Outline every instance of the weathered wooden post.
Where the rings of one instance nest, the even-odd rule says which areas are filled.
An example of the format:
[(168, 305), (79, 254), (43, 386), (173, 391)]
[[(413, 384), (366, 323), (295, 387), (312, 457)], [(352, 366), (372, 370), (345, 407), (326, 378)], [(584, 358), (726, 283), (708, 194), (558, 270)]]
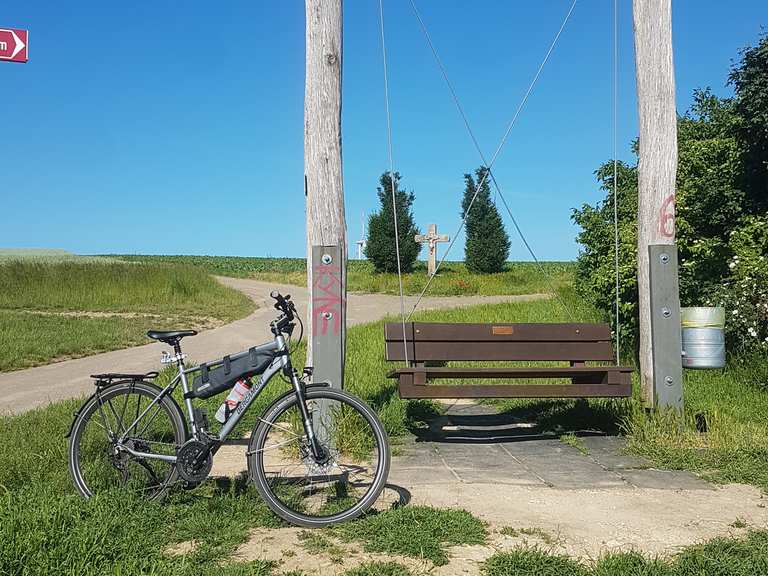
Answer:
[(677, 256), (675, 241), (675, 188), (677, 164), (677, 124), (671, 24), (671, 0), (633, 0), (633, 9), (639, 125), (638, 208), (638, 276), (640, 339), (640, 375), (643, 398), (648, 406), (672, 406), (682, 410), (682, 376)]
[(304, 149), (307, 243), (307, 277), (309, 293), (308, 312), (308, 338), (307, 365), (314, 366), (314, 381), (328, 381), (335, 387), (343, 388), (346, 314), (346, 264), (347, 258), (341, 144), (342, 22), (342, 0), (305, 0), (306, 24), (306, 59)]

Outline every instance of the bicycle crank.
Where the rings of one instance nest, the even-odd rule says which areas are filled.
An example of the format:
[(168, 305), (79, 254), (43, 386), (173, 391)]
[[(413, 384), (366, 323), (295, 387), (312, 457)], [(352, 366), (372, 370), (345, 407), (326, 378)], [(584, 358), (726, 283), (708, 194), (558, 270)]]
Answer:
[(199, 484), (206, 479), (212, 468), (213, 461), (210, 446), (203, 442), (191, 438), (180, 447), (177, 452), (177, 470), (182, 479), (193, 485)]

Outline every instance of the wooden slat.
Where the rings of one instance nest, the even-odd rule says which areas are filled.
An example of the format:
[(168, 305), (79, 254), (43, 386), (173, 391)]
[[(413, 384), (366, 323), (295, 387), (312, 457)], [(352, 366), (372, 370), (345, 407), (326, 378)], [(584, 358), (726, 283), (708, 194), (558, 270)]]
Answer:
[[(435, 323), (417, 322), (412, 324), (413, 333), (409, 331), (406, 335), (419, 341), (494, 341), (547, 341), (558, 342), (611, 341), (611, 335), (609, 325), (602, 323)], [(388, 340), (390, 334), (402, 340), (402, 325), (387, 324), (398, 328), (384, 330)]]
[(577, 398), (600, 397), (631, 397), (631, 383), (611, 384), (521, 385), (467, 385), (461, 386), (439, 385), (416, 386), (409, 382), (407, 377), (401, 379), (399, 390), (400, 396), (405, 399), (420, 398)]
[[(385, 341), (400, 341), (402, 344), (403, 334), (403, 327), (402, 323), (385, 323)], [(405, 322), (405, 335), (407, 339), (412, 340), (413, 338), (413, 322)]]
[(428, 379), (447, 378), (555, 378), (570, 377), (576, 375), (580, 377), (596, 376), (600, 377), (609, 373), (632, 373), (634, 369), (627, 367), (600, 366), (592, 367), (581, 366), (583, 367), (526, 367), (492, 368), (443, 367), (415, 368), (406, 368), (394, 370), (388, 374), (388, 378), (395, 378), (404, 373), (414, 374), (419, 373), (425, 373)]
[(614, 357), (611, 342), (422, 342), (417, 340), (414, 344), (413, 360), (428, 361), (542, 361), (568, 360), (589, 361), (613, 361)]

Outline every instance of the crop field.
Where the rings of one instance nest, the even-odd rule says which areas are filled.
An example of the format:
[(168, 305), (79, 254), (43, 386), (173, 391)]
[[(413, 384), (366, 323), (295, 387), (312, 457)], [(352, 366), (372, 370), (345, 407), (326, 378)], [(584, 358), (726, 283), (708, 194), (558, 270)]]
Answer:
[(0, 371), (9, 371), (61, 359), (81, 356), (146, 342), (145, 331), (150, 328), (168, 328), (180, 325), (201, 328), (213, 326), (245, 316), (254, 308), (252, 302), (240, 293), (222, 286), (204, 272), (191, 267), (118, 262), (108, 259), (47, 255), (38, 257), (10, 258), (0, 260)]
[[(573, 275), (573, 262), (542, 262), (540, 266), (533, 262), (509, 262), (504, 272), (496, 274), (479, 274), (469, 272), (462, 262), (445, 261), (429, 288), (428, 295), (492, 295), (550, 293), (571, 283)], [(251, 278), (262, 281), (306, 285), (305, 259), (301, 258), (266, 258), (244, 257), (112, 255), (109, 257), (127, 261), (157, 263), (174, 263), (193, 266), (217, 275)], [(368, 260), (348, 260), (348, 290), (358, 292), (398, 294), (399, 290), (397, 274), (376, 273)], [(427, 280), (426, 263), (419, 261), (413, 272), (403, 275), (404, 293), (409, 294), (420, 294)]]

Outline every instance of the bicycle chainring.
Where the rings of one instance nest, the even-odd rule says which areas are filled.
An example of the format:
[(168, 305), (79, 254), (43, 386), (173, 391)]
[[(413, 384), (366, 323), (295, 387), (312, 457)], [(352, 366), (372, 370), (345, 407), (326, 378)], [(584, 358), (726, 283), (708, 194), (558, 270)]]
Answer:
[[(177, 452), (177, 460), (176, 464), (178, 472), (182, 479), (193, 485), (199, 484), (205, 480), (212, 469), (213, 459), (210, 451), (210, 447), (205, 443), (191, 438), (180, 447)], [(202, 454), (207, 454), (203, 459)]]

